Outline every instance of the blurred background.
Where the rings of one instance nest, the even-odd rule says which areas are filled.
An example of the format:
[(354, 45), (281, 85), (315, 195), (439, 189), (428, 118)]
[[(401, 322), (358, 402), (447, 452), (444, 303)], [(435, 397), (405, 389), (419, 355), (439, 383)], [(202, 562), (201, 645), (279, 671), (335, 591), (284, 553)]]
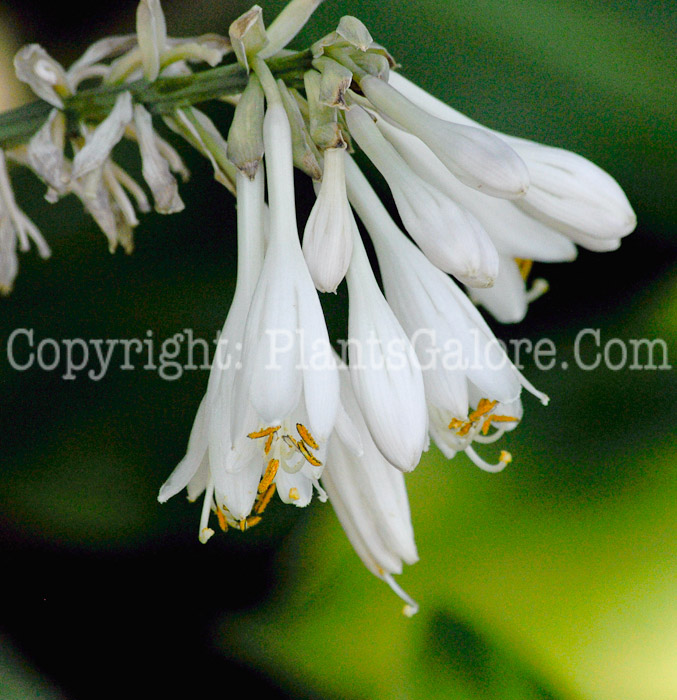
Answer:
[[(525, 375), (552, 398), (547, 409), (527, 396), (524, 424), (504, 441), (515, 461), (499, 476), (480, 472), (462, 455), (449, 464), (434, 447), (407, 481), (421, 560), (398, 579), (422, 607), (417, 617), (405, 619), (395, 595), (361, 566), (326, 503), (302, 511), (273, 504), (260, 525), (246, 533), (217, 534), (205, 547), (197, 542), (199, 507), (179, 496), (161, 507), (155, 499), (159, 487), (181, 457), (209, 373), (197, 370), (167, 382), (157, 372), (114, 369), (98, 382), (83, 376), (65, 382), (62, 369), (14, 371), (4, 352), (12, 330), (30, 327), (41, 338), (167, 338), (189, 327), (196, 337), (213, 338), (225, 319), (235, 279), (235, 208), (230, 196), (212, 180), (209, 166), (182, 148), (194, 175), (181, 191), (187, 210), (173, 217), (146, 216), (137, 230), (134, 255), (109, 255), (104, 237), (70, 197), (51, 209), (42, 199), (44, 188), (25, 172), (12, 176), (19, 200), (53, 247), (50, 261), (22, 254), (15, 292), (1, 301), (0, 369), (2, 457), (0, 475), (0, 699), (134, 697), (227, 694), (243, 684), (247, 695), (299, 699), (673, 700), (677, 695), (677, 451), (674, 371), (643, 369), (539, 371), (525, 357)], [(402, 65), (402, 72), (461, 111), (493, 128), (577, 151), (615, 175), (638, 214), (639, 228), (616, 252), (601, 255), (582, 251), (575, 264), (538, 266), (534, 274), (548, 278), (552, 289), (517, 326), (492, 325), (501, 338), (551, 338), (563, 358), (572, 358), (575, 338), (585, 328), (600, 329), (601, 340), (663, 339), (675, 363), (677, 335), (676, 256), (677, 14), (673, 2), (621, 0), (421, 0), (417, 3), (326, 0), (294, 45), (300, 48), (334, 29), (342, 14), (357, 14)], [(11, 56), (22, 43), (38, 42), (66, 65), (104, 34), (134, 31), (135, 3), (45, 3), (11, 0), (0, 8), (1, 98), (6, 108), (28, 99), (10, 80)], [(222, 32), (248, 5), (242, 2), (165, 1), (170, 35)], [(332, 328), (343, 328), (345, 295), (324, 299)], [(309, 183), (301, 184), (299, 214), (305, 217), (311, 204)], [(263, 6), (268, 22), (284, 6), (277, 0)]]

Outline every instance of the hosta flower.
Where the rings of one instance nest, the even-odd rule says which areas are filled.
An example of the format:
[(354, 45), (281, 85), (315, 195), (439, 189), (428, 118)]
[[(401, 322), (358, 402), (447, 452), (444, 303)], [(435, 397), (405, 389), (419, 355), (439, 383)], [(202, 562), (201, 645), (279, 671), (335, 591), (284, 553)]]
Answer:
[(527, 213), (560, 231), (584, 247), (608, 249), (611, 241), (616, 242), (633, 231), (636, 225), (636, 217), (622, 189), (610, 175), (583, 157), (565, 150), (542, 145), (532, 141), (489, 131), (426, 92), (399, 74), (391, 72), (389, 83), (433, 117), (483, 129), (487, 133), (494, 133), (519, 155), (525, 163), (530, 175), (530, 186), (524, 197), (515, 203)]
[(432, 115), (387, 83), (373, 76), (367, 75), (360, 80), (360, 86), (367, 97), (378, 110), (431, 147), (449, 170), (462, 182), (489, 195), (511, 199), (523, 197), (529, 189), (530, 181), (529, 171), (519, 154), (504, 141), (487, 130)]
[(322, 180), (317, 198), (306, 224), (303, 239), (303, 252), (311, 275), (318, 290), (324, 292), (334, 292), (345, 276), (351, 258), (354, 236), (357, 231), (357, 226), (348, 201), (345, 189), (345, 148), (335, 148), (324, 151), (324, 167)]
[(327, 463), (322, 476), (322, 482), (335, 512), (356, 552), (369, 571), (386, 582), (406, 603), (405, 614), (413, 615), (419, 607), (394, 581), (393, 574), (401, 574), (403, 563), (414, 564), (418, 559), (403, 474), (392, 466), (383, 456), (374, 442), (363, 418), (346, 371), (341, 374), (341, 401), (359, 437), (358, 448), (353, 437), (347, 438), (337, 430), (331, 438), (327, 455)]
[(353, 248), (353, 254), (347, 277), (349, 297), (349, 367), (354, 392), (372, 437), (382, 454), (394, 465), (404, 471), (411, 471), (416, 467), (427, 444), (427, 418), (422, 376), (414, 351), (403, 329), (382, 294), (374, 277), (361, 240), (357, 236)]
[(259, 276), (263, 260), (264, 236), (264, 176), (261, 169), (253, 181), (241, 175), (238, 181), (239, 204), (238, 221), (238, 272), (236, 289), (227, 318), (220, 336), (207, 390), (196, 415), (186, 454), (162, 488), (158, 497), (162, 503), (185, 488), (193, 501), (205, 491), (204, 505), (200, 525), (200, 538), (204, 543), (214, 533), (208, 524), (210, 512), (214, 509), (222, 527), (227, 528), (228, 524), (244, 528), (252, 524), (250, 513), (255, 506), (257, 511), (253, 517), (259, 518), (273, 493), (268, 493), (271, 483), (259, 493), (259, 485), (266, 468), (265, 463), (254, 452), (254, 444), (249, 445), (245, 438), (243, 448), (234, 451), (230, 431), (234, 379), (240, 362), (244, 330), (252, 295)]
[(458, 205), (435, 186), (417, 175), (381, 134), (365, 111), (356, 106), (347, 111), (346, 120), (356, 141), (382, 173), (389, 185), (405, 227), (427, 256), (440, 268), (473, 286), (489, 286), (498, 273), (498, 255), (488, 236), (475, 217)]
[[(436, 440), (440, 439), (439, 422), (441, 416), (451, 434), (444, 442), (455, 445), (454, 453), (462, 449), (482, 468), (488, 468), (472, 449), (471, 444), (481, 430), (485, 436), (494, 423), (517, 423), (522, 414), (519, 407), (519, 417), (495, 412), (497, 405), (513, 405), (518, 401), (523, 385), (547, 403), (547, 397), (534, 389), (512, 364), (478, 311), (449, 277), (436, 267), (401, 233), (356, 165), (351, 161), (348, 166), (348, 190), (352, 202), (370, 234), (375, 246), (388, 302), (414, 345), (423, 371), (426, 399), (430, 409), (431, 430)], [(492, 406), (481, 414), (483, 420), (476, 428), (473, 414), (487, 406)]]

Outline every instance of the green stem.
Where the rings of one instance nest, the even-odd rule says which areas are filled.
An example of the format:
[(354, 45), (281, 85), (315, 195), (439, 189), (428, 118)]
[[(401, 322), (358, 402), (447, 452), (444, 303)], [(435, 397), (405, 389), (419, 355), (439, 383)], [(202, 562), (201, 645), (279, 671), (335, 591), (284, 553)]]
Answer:
[[(151, 84), (143, 79), (121, 85), (106, 85), (82, 91), (64, 100), (64, 111), (72, 125), (82, 121), (100, 122), (109, 114), (118, 95), (124, 91), (130, 91), (135, 102), (143, 104), (152, 114), (172, 114), (176, 109), (210, 101), (225, 96), (242, 93), (248, 82), (248, 76), (245, 70), (237, 64), (230, 64), (206, 70), (187, 76), (160, 78)], [(9, 148), (27, 142), (46, 121), (52, 107), (44, 101), (37, 101), (0, 114), (0, 148)], [(303, 73), (311, 67), (312, 57), (310, 50), (285, 56), (272, 58), (266, 62), (275, 77), (282, 80), (291, 87), (303, 87)]]

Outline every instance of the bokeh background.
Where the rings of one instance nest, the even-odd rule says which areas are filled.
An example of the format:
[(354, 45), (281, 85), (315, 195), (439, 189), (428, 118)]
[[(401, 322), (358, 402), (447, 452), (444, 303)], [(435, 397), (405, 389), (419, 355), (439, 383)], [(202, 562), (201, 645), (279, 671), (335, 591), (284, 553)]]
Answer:
[[(500, 475), (483, 474), (461, 455), (450, 464), (433, 448), (407, 481), (421, 559), (399, 581), (422, 604), (419, 615), (407, 620), (391, 591), (362, 568), (326, 503), (300, 511), (275, 504), (255, 530), (216, 536), (204, 547), (197, 540), (199, 506), (179, 497), (160, 507), (156, 490), (181, 457), (208, 374), (192, 370), (169, 382), (154, 372), (113, 370), (102, 381), (60, 379), (63, 370), (15, 372), (7, 363), (6, 340), (15, 328), (33, 328), (36, 338), (167, 338), (186, 328), (211, 339), (224, 321), (234, 284), (234, 201), (212, 180), (209, 166), (183, 149), (194, 175), (182, 191), (187, 211), (173, 217), (147, 216), (137, 230), (135, 254), (110, 256), (103, 236), (72, 200), (50, 208), (42, 201), (43, 187), (27, 174), (15, 174), (18, 197), (54, 248), (48, 263), (24, 254), (14, 294), (0, 301), (0, 430), (2, 449), (0, 480), (0, 698), (190, 697), (244, 692), (251, 697), (364, 700), (429, 698), (475, 700), (673, 700), (677, 695), (677, 455), (674, 370), (603, 369), (539, 372), (526, 358), (526, 375), (552, 398), (548, 409), (527, 397), (524, 424), (505, 441), (516, 460)], [(494, 328), (501, 338), (552, 338), (562, 359), (571, 359), (577, 333), (599, 327), (603, 344), (610, 339), (661, 338), (676, 361), (677, 97), (677, 12), (672, 2), (621, 0), (420, 0), (416, 3), (327, 0), (295, 44), (299, 47), (332, 30), (343, 14), (357, 14), (400, 62), (404, 73), (469, 115), (497, 129), (578, 151), (611, 172), (624, 187), (638, 214), (639, 227), (617, 252), (601, 255), (582, 251), (576, 263), (536, 268), (552, 285), (521, 325)], [(11, 0), (0, 8), (3, 106), (27, 100), (8, 75), (10, 57), (21, 43), (38, 42), (67, 64), (91, 41), (107, 33), (133, 31), (135, 2), (79, 4)], [(164, 2), (172, 35), (222, 32), (248, 6), (242, 2)], [(344, 324), (344, 295), (325, 300), (334, 330)], [(300, 217), (310, 208), (308, 183), (302, 183)], [(263, 7), (269, 21), (284, 4), (276, 0)]]

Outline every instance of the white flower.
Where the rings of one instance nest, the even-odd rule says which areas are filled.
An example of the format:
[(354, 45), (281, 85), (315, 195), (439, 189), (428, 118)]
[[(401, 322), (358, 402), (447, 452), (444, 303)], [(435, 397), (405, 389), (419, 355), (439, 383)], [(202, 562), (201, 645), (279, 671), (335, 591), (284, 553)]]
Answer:
[(356, 451), (354, 442), (335, 432), (330, 441), (322, 482), (331, 503), (354, 549), (370, 572), (384, 580), (405, 602), (404, 614), (413, 615), (419, 607), (395, 582), (392, 575), (401, 573), (403, 563), (414, 564), (418, 559), (403, 474), (388, 463), (375, 444), (363, 418), (346, 372), (341, 372), (341, 401), (358, 433), (361, 448)]
[[(296, 224), (290, 127), (282, 104), (273, 104), (268, 108), (264, 122), (264, 133), (270, 213), (270, 237), (262, 271), (253, 297), (245, 334), (243, 370), (239, 379), (235, 397), (243, 399), (248, 395), (257, 413), (268, 425), (276, 425), (292, 413), (302, 400), (313, 432), (322, 443), (327, 440), (334, 424), (338, 402), (338, 376), (328, 337), (322, 309), (301, 251)], [(243, 431), (235, 430), (235, 438)]]
[(465, 184), (489, 195), (511, 199), (523, 197), (529, 187), (529, 173), (521, 157), (504, 141), (486, 130), (453, 121), (438, 118), (427, 112), (389, 84), (371, 75), (360, 79), (360, 86), (368, 99), (380, 112), (419, 138), (431, 148), (450, 171)]
[(465, 186), (449, 172), (431, 149), (417, 137), (380, 119), (377, 126), (414, 172), (425, 181), (433, 185), (475, 217), (487, 233), (500, 254), (511, 257), (551, 262), (568, 261), (576, 258), (576, 247), (570, 240), (556, 230), (526, 214), (511, 201), (488, 196)]
[[(224, 529), (229, 525), (245, 528), (255, 523), (251, 517), (259, 518), (273, 493), (267, 494), (272, 482), (259, 491), (259, 486), (268, 461), (260, 459), (253, 440), (244, 439), (235, 451), (230, 436), (231, 413), (233, 409), (233, 383), (240, 363), (244, 329), (252, 295), (261, 270), (263, 255), (264, 176), (261, 168), (254, 180), (241, 176), (238, 183), (238, 274), (235, 294), (222, 331), (210, 375), (207, 391), (199, 407), (191, 433), (186, 455), (160, 490), (159, 501), (164, 502), (184, 488), (188, 488), (189, 497), (193, 500), (206, 491), (200, 526), (200, 538), (204, 543), (214, 532), (207, 524), (211, 510), (216, 511), (220, 524)], [(250, 517), (252, 508), (256, 509), (255, 515)]]
[[(430, 411), (431, 431), (436, 440), (440, 440), (440, 420), (453, 435), (444, 438), (454, 446), (454, 452), (463, 449), (482, 468), (493, 468), (475, 454), (470, 444), (484, 429), (488, 432), (495, 422), (506, 423), (507, 414), (495, 413), (498, 405), (512, 405), (519, 401), (522, 385), (547, 403), (547, 397), (533, 388), (514, 366), (477, 310), (450, 278), (437, 268), (401, 233), (356, 165), (351, 160), (347, 168), (349, 197), (371, 236), (375, 246), (388, 302), (414, 345), (423, 371), (426, 397)], [(510, 413), (510, 422), (517, 423), (518, 417)], [(475, 411), (469, 415), (469, 406), (475, 406)]]
[(314, 489), (324, 496), (318, 481), (324, 465), (326, 445), (335, 423), (339, 399), (338, 375), (317, 293), (304, 262), (296, 227), (292, 172), (291, 133), (284, 108), (279, 103), (269, 106), (264, 122), (264, 133), (270, 216), (270, 229), (264, 263), (253, 294), (244, 332), (241, 370), (235, 378), (230, 413), (230, 433), (235, 462), (230, 469), (238, 472), (243, 462), (239, 452), (250, 454), (254, 444), (259, 462), (265, 469), (263, 479), (275, 484), (281, 500), (301, 507), (309, 504)]
[(347, 277), (349, 296), (349, 367), (354, 391), (373, 440), (387, 460), (403, 471), (411, 471), (416, 467), (427, 444), (427, 417), (422, 377), (414, 351), (405, 333), (379, 289), (360, 238), (356, 235), (353, 247), (353, 254)]
[[(516, 204), (524, 211), (563, 233), (581, 246), (595, 250), (611, 250), (618, 246), (620, 239), (635, 229), (636, 217), (623, 191), (613, 178), (588, 160), (574, 153), (503, 134), (498, 134), (525, 162), (531, 178), (531, 186), (525, 197)], [(475, 122), (424, 91), (399, 74), (391, 72), (389, 82), (425, 111), (437, 118), (480, 128)]]
[(318, 196), (307, 221), (303, 238), (303, 251), (308, 268), (317, 289), (323, 292), (334, 292), (345, 276), (352, 254), (353, 239), (357, 226), (346, 195), (344, 162), (345, 158), (345, 147), (324, 150), (324, 170)]
[(472, 286), (489, 286), (498, 273), (498, 255), (489, 237), (477, 220), (437, 188), (414, 173), (407, 163), (385, 139), (366, 112), (358, 107), (352, 107), (346, 114), (347, 123), (356, 141), (383, 174), (389, 185), (405, 227), (429, 259), (441, 269)]

